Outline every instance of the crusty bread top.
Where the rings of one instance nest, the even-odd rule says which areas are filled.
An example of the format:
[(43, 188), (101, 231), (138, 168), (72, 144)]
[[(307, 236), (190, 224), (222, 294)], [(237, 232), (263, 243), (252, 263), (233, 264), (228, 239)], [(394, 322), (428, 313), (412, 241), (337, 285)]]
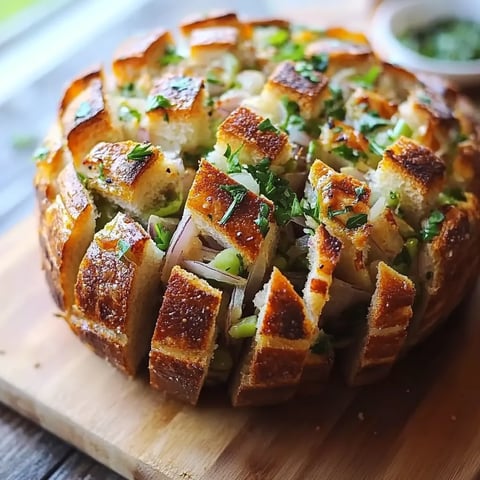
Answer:
[(247, 264), (253, 263), (260, 253), (265, 239), (256, 221), (262, 204), (267, 205), (269, 223), (274, 224), (273, 214), (274, 206), (268, 199), (260, 197), (247, 189), (245, 197), (241, 203), (237, 205), (229, 219), (223, 224), (219, 223), (232, 202), (232, 196), (220, 187), (224, 185), (227, 186), (240, 185), (230, 177), (205, 160), (202, 160), (186, 202), (186, 209), (190, 211), (194, 219), (198, 218), (209, 231), (214, 232), (215, 236), (225, 247), (232, 246), (241, 253)]
[(153, 344), (161, 343), (163, 347), (176, 348), (188, 355), (189, 350), (203, 351), (207, 349), (211, 340), (209, 333), (216, 318), (219, 310), (222, 297), (222, 291), (212, 287), (205, 281), (175, 265), (170, 275), (157, 321), (157, 324), (153, 338)]
[(208, 15), (193, 15), (182, 22), (180, 26), (181, 33), (187, 36), (191, 34), (193, 30), (216, 27), (240, 27), (240, 22), (236, 13), (232, 12), (213, 12)]

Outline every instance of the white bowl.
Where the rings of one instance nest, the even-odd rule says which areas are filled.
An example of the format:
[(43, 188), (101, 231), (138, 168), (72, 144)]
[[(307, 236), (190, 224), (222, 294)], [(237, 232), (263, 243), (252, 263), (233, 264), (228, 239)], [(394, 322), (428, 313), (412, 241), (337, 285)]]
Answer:
[(429, 24), (437, 20), (454, 18), (475, 21), (480, 23), (480, 0), (388, 0), (378, 7), (373, 17), (369, 35), (373, 48), (380, 57), (389, 62), (400, 65), (414, 72), (440, 76), (458, 85), (465, 86), (480, 85), (480, 59), (468, 61), (459, 61), (439, 60), (426, 57), (406, 47), (396, 37), (409, 29), (416, 28)]

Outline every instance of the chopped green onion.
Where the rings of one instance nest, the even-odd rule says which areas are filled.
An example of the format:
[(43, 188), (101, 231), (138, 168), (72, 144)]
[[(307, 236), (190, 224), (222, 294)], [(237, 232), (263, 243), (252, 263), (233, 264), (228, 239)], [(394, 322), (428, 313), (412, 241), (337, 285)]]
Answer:
[(398, 206), (400, 201), (400, 197), (398, 193), (390, 190), (388, 198), (386, 200), (386, 204), (390, 209), (395, 210)]
[(244, 272), (243, 263), (243, 259), (237, 250), (233, 248), (229, 248), (219, 252), (209, 264), (211, 266), (219, 270), (227, 272), (233, 275), (242, 275)]
[(288, 30), (284, 29), (278, 29), (277, 31), (268, 37), (267, 42), (268, 44), (272, 46), (279, 47), (283, 45), (289, 40), (290, 34)]
[(368, 89), (373, 87), (377, 80), (382, 70), (380, 66), (374, 65), (364, 74), (354, 75), (351, 79), (353, 82), (362, 87)]
[(235, 324), (231, 326), (229, 330), (229, 334), (232, 338), (236, 338), (236, 339), (253, 337), (256, 332), (258, 318), (255, 314), (251, 316), (245, 317)]
[(157, 247), (164, 252), (168, 250), (173, 233), (160, 223), (156, 223), (154, 226), (154, 230), (155, 234), (154, 239), (153, 239)]
[(329, 206), (328, 211), (328, 213), (327, 214), (330, 219), (340, 215), (347, 214), (345, 213), (351, 212), (352, 208), (352, 206), (347, 206), (342, 209), (332, 210), (331, 210)]
[(179, 192), (173, 199), (166, 202), (164, 206), (159, 207), (155, 209), (152, 213), (157, 216), (161, 217), (165, 217), (176, 214), (181, 208), (183, 204), (183, 195)]
[(390, 139), (394, 141), (398, 140), (401, 136), (410, 137), (413, 133), (412, 129), (410, 127), (403, 119), (399, 119), (396, 124), (395, 126), (389, 135)]

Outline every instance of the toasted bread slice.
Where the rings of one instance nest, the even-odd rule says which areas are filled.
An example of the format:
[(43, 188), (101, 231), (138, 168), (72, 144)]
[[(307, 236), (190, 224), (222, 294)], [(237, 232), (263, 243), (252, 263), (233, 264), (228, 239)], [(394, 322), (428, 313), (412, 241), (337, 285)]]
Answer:
[(415, 296), (415, 288), (413, 282), (407, 277), (400, 274), (384, 263), (380, 261), (378, 268), (376, 287), (368, 312), (367, 321), (364, 330), (348, 353), (347, 376), (350, 385), (362, 385), (376, 381), (387, 375), (401, 350), (407, 337), (407, 330), (413, 313), (412, 308)]
[(113, 56), (112, 70), (116, 78), (117, 85), (122, 86), (137, 82), (141, 76), (146, 73), (152, 75), (159, 74), (162, 68), (162, 60), (168, 50), (175, 47), (173, 36), (166, 30), (160, 27), (160, 29), (128, 38), (120, 44)]
[(104, 357), (117, 368), (129, 376), (133, 376), (149, 350), (150, 343), (161, 298), (160, 278), (163, 253), (155, 245), (150, 237), (139, 224), (124, 214), (120, 213), (96, 234), (81, 263), (75, 288), (75, 303), (71, 320), (71, 326), (75, 333), (100, 356)]
[(239, 366), (231, 386), (231, 398), (233, 406), (241, 406), (279, 403), (288, 400), (294, 395), (300, 380), (305, 359), (310, 347), (314, 329), (302, 299), (296, 292), (291, 284), (278, 269), (274, 267), (271, 278), (262, 291), (258, 293), (255, 299), (256, 306), (260, 309), (258, 318), (256, 334), (248, 351)]
[(240, 35), (239, 29), (231, 26), (220, 26), (214, 27), (195, 29), (191, 32), (190, 41), (190, 57), (193, 63), (203, 65), (207, 65), (220, 57), (226, 53), (237, 53)]
[(266, 119), (245, 107), (239, 107), (230, 114), (219, 127), (217, 133), (217, 143), (214, 149), (222, 154), (229, 148), (233, 151), (238, 151), (239, 161), (243, 164), (255, 164), (268, 157), (273, 165), (283, 165), (291, 159), (291, 147), (287, 135), (274, 127), (270, 127), (266, 130), (261, 126), (265, 124)]
[(444, 218), (439, 233), (430, 243), (426, 243), (420, 254), (420, 272), (425, 288), (425, 309), (422, 315), (416, 315), (409, 331), (408, 345), (412, 345), (422, 340), (437, 326), (446, 319), (449, 314), (460, 302), (470, 287), (471, 282), (478, 275), (479, 267), (479, 260), (474, 254), (479, 244), (480, 233), (478, 227), (478, 222), (480, 218), (480, 204), (474, 195), (467, 193), (465, 202), (461, 202), (456, 206), (443, 207)]
[[(202, 160), (187, 199), (185, 208), (191, 215), (198, 229), (203, 233), (212, 236), (218, 243), (226, 248), (233, 247), (242, 255), (247, 269), (261, 256), (269, 263), (274, 253), (277, 240), (278, 228), (273, 217), (274, 205), (270, 200), (260, 197), (247, 189), (244, 198), (233, 210), (227, 221), (221, 222), (232, 203), (233, 197), (221, 187), (241, 185), (205, 160)], [(264, 236), (256, 221), (264, 204), (268, 209), (267, 217), (269, 224), (268, 232)]]
[(62, 100), (60, 108), (60, 122), (69, 148), (72, 154), (75, 166), (78, 167), (85, 155), (100, 141), (116, 141), (121, 139), (121, 131), (116, 120), (116, 116), (112, 114), (104, 93), (103, 69), (94, 69), (73, 81), (67, 89)]
[[(182, 174), (179, 169), (179, 163), (167, 158), (159, 148), (130, 141), (114, 143), (100, 143), (86, 156), (81, 165), (81, 170), (87, 179), (89, 188), (95, 191), (111, 202), (120, 206), (135, 216), (140, 218), (155, 213), (160, 216), (175, 214), (182, 207)], [(142, 151), (146, 152), (146, 156), (141, 156)], [(140, 152), (139, 156), (134, 154)]]
[(369, 239), (371, 227), (368, 221), (370, 190), (367, 184), (351, 176), (336, 172), (318, 159), (313, 164), (309, 173), (309, 181), (317, 197), (320, 209), (320, 216), (329, 232), (343, 243), (343, 248), (339, 263), (336, 271), (339, 278), (368, 291), (371, 287), (371, 280), (366, 265), (369, 246)]
[(386, 149), (375, 173), (375, 183), (384, 195), (388, 196), (390, 191), (400, 194), (400, 205), (403, 213), (408, 222), (418, 225), (419, 220), (427, 215), (432, 208), (439, 194), (445, 186), (445, 166), (444, 161), (434, 154), (429, 148), (422, 146), (414, 141), (405, 137), (400, 137), (396, 142)]
[(299, 105), (300, 115), (306, 119), (316, 118), (319, 114), (322, 107), (324, 98), (328, 91), (327, 87), (328, 81), (327, 77), (319, 72), (311, 72), (312, 77), (314, 77), (316, 81), (307, 78), (297, 71), (295, 63), (290, 61), (286, 61), (279, 64), (273, 72), (266, 83), (262, 92), (263, 101), (267, 104), (271, 102), (278, 102), (285, 97)]
[(159, 313), (151, 346), (149, 366), (150, 374), (150, 385), (192, 405), (196, 404), (207, 375), (209, 365), (214, 351), (215, 343), (217, 318), (222, 298), (222, 292), (212, 287), (205, 281), (175, 265), (172, 270), (164, 296), (163, 302)]
[(311, 347), (307, 355), (302, 373), (299, 390), (300, 395), (307, 394), (320, 391), (324, 388), (325, 384), (328, 380), (335, 360), (335, 353), (329, 336), (321, 329), (316, 336)]
[(34, 179), (34, 183), (37, 201), (40, 211), (44, 212), (49, 205), (54, 201), (58, 192), (57, 179), (60, 172), (70, 159), (70, 154), (67, 148), (63, 144), (62, 134), (60, 126), (57, 121), (52, 127), (43, 143), (34, 153), (34, 159), (36, 163), (36, 171)]
[(180, 26), (181, 33), (186, 36), (190, 36), (194, 30), (221, 27), (233, 27), (240, 28), (241, 24), (236, 13), (225, 11), (217, 11), (204, 15), (193, 15), (183, 21)]
[(210, 137), (208, 112), (205, 107), (206, 95), (203, 81), (199, 78), (167, 75), (159, 79), (150, 92), (147, 102), (147, 108), (148, 128), (151, 141), (166, 150), (179, 151), (195, 151), (199, 147), (209, 145), (211, 141)]
[(42, 263), (52, 295), (59, 308), (65, 311), (68, 315), (73, 303), (74, 288), (80, 263), (94, 235), (95, 227), (96, 210), (91, 197), (78, 178), (72, 164), (68, 164), (60, 173), (58, 177), (58, 193), (53, 201), (41, 215), (39, 234), (42, 251)]
[[(308, 253), (310, 269), (303, 292), (303, 297), (307, 311), (313, 323), (316, 332), (318, 332), (318, 326), (321, 322), (321, 314), (325, 305), (329, 299), (329, 291), (333, 278), (334, 271), (340, 259), (342, 244), (340, 240), (331, 235), (322, 223), (316, 230), (315, 235), (309, 238), (309, 249)], [(317, 346), (308, 352), (302, 375), (302, 383), (311, 382), (324, 382), (328, 377), (330, 369), (333, 364), (333, 348), (317, 348), (325, 343), (325, 335), (316, 335), (312, 347)]]

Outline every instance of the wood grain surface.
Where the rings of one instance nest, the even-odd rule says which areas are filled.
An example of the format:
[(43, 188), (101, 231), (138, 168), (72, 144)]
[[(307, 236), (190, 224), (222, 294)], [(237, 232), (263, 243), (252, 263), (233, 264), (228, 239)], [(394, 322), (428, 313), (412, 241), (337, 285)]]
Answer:
[(360, 389), (347, 389), (338, 378), (319, 396), (299, 398), (284, 406), (255, 409), (231, 409), (221, 391), (206, 391), (197, 408), (184, 406), (150, 389), (145, 377), (130, 381), (93, 354), (75, 338), (64, 321), (56, 316), (39, 265), (35, 220), (31, 218), (0, 239), (1, 262), (0, 271), (0, 400), (126, 477), (140, 479), (299, 479), (314, 478), (351, 479), (471, 479), (480, 476), (480, 378), (477, 367), (480, 349), (480, 292), (478, 287), (445, 327), (398, 365), (388, 380), (380, 384)]

